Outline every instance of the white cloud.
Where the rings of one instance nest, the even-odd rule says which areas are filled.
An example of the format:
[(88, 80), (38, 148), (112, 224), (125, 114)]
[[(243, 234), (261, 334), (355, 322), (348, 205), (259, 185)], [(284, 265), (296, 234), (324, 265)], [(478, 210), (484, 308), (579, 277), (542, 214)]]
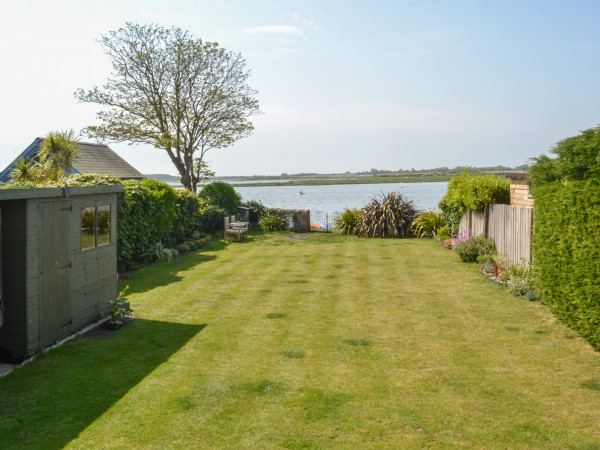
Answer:
[(317, 31), (319, 30), (319, 26), (315, 23), (313, 19), (304, 18), (299, 15), (300, 14), (294, 13), (293, 12), (293, 17), (296, 22), (300, 22), (301, 23), (305, 26), (313, 30), (313, 31)]
[(297, 27), (286, 25), (265, 25), (267, 26), (262, 26), (250, 28), (247, 28), (243, 31), (247, 34), (253, 35), (258, 34), (281, 34), (296, 35), (303, 36), (303, 34)]

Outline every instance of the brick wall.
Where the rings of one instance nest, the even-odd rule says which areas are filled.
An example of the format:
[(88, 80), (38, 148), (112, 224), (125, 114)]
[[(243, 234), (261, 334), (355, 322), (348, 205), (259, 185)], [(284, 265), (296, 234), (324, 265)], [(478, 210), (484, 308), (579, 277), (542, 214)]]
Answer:
[(534, 203), (534, 199), (530, 195), (530, 190), (528, 185), (527, 180), (511, 179), (510, 190), (510, 206), (527, 207), (533, 207)]

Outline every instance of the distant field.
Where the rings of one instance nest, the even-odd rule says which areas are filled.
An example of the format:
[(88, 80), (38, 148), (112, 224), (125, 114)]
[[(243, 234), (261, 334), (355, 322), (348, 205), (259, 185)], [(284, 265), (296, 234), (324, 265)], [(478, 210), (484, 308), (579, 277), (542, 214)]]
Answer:
[(234, 186), (242, 186), (246, 187), (257, 186), (265, 186), (324, 185), (355, 184), (403, 183), (432, 182), (438, 182), (449, 181), (454, 174), (435, 175), (429, 174), (408, 174), (406, 175), (344, 177), (334, 177), (326, 176), (322, 178), (312, 177), (303, 178), (287, 177), (283, 177), (279, 180), (270, 177), (260, 178), (256, 178), (256, 183), (247, 182), (241, 183), (237, 183), (233, 180), (229, 182)]

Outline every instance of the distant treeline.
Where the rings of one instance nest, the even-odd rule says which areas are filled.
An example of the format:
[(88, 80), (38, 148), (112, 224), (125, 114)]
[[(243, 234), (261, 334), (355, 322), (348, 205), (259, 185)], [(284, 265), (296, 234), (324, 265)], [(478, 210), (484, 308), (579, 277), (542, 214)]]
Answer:
[[(236, 176), (216, 177), (222, 180), (276, 180), (282, 178), (306, 178), (310, 177), (315, 178), (348, 178), (374, 176), (386, 177), (415, 174), (416, 175), (435, 175), (454, 174), (461, 173), (468, 170), (475, 172), (496, 172), (519, 171), (527, 171), (529, 167), (528, 163), (516, 167), (502, 166), (503, 165), (484, 167), (456, 166), (452, 168), (446, 167), (438, 167), (430, 169), (409, 169), (387, 170), (373, 168), (368, 171), (356, 172), (334, 173), (328, 174), (308, 172), (296, 173), (283, 173), (280, 175), (266, 175)], [(178, 182), (181, 177), (163, 174), (146, 174), (145, 177), (164, 182)]]
[[(495, 172), (518, 171), (527, 171), (529, 167), (528, 163), (519, 166), (513, 167), (499, 165), (495, 166), (482, 167), (456, 166), (452, 168), (446, 167), (438, 167), (430, 169), (414, 169), (383, 170), (373, 168), (368, 171), (356, 172), (355, 173), (347, 172), (343, 175), (354, 175), (367, 176), (388, 175), (411, 174), (436, 174), (459, 173), (469, 170), (476, 172)], [(298, 176), (317, 175), (319, 174), (291, 174), (291, 176)]]

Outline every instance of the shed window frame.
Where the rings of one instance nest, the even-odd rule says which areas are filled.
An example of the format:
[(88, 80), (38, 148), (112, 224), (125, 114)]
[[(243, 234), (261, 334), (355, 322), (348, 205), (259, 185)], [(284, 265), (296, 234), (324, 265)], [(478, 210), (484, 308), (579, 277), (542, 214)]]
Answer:
[[(112, 204), (102, 204), (84, 206), (81, 208), (80, 221), (81, 226), (80, 229), (80, 247), (81, 251), (88, 251), (100, 247), (111, 244), (112, 240), (111, 235), (111, 231), (112, 219), (111, 215), (112, 209)], [(84, 231), (84, 222), (85, 214), (93, 214), (92, 225), (93, 232), (91, 233)], [(90, 235), (93, 233), (92, 243), (85, 239), (86, 234)], [(99, 212), (102, 216), (99, 221)]]

